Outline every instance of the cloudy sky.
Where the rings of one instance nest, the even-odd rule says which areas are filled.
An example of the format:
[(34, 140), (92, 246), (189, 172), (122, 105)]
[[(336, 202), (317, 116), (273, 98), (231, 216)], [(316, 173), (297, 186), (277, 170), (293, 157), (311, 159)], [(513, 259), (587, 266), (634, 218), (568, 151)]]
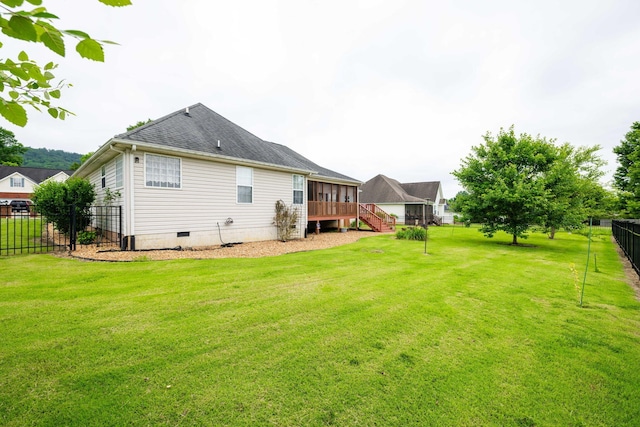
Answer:
[(74, 85), (63, 92), (61, 105), (78, 114), (62, 122), (30, 110), (28, 127), (21, 129), (4, 122), (0, 126), (11, 129), (23, 145), (85, 153), (92, 151), (139, 120), (154, 119), (200, 102), (261, 138), (288, 146), (319, 164), (364, 181), (380, 173), (403, 182), (442, 180), (445, 197), (452, 197), (461, 189), (451, 174), (474, 145), (482, 144), (482, 135), (515, 125), (516, 132), (543, 136), (576, 145), (602, 145), (601, 156), (608, 161), (609, 178), (616, 165), (612, 151), (640, 115), (640, 2), (634, 0), (453, 1), (241, 0), (133, 0), (133, 6), (112, 9), (93, 0), (46, 0), (43, 5), (60, 17), (59, 28), (84, 30), (95, 38), (117, 41), (120, 45), (107, 47), (105, 64), (82, 60), (72, 51), (63, 59), (34, 45), (5, 44), (3, 55), (25, 48), (38, 62), (53, 60), (60, 64), (56, 74)]

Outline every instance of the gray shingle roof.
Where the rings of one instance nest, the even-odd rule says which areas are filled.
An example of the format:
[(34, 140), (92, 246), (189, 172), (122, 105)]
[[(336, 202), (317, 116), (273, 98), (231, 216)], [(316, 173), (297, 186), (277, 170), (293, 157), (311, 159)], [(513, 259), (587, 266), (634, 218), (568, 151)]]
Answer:
[(360, 200), (363, 203), (423, 203), (428, 198), (432, 201), (436, 201), (440, 181), (411, 183), (403, 184), (391, 178), (386, 177), (385, 175), (379, 174), (362, 185), (361, 189)]
[(5, 166), (0, 166), (0, 180), (16, 172), (17, 172), (26, 177), (37, 183), (40, 183), (53, 176), (61, 172), (65, 172), (67, 175), (71, 176), (74, 172), (71, 170), (53, 169), (41, 168), (27, 167)]
[[(355, 179), (331, 170), (322, 167), (285, 146), (263, 140), (223, 117), (202, 104), (199, 103), (175, 112), (125, 133), (115, 136), (116, 139), (144, 142), (168, 147), (224, 156), (244, 160), (260, 162), (283, 167), (313, 171), (324, 177), (358, 182)], [(220, 140), (220, 148), (217, 147)]]

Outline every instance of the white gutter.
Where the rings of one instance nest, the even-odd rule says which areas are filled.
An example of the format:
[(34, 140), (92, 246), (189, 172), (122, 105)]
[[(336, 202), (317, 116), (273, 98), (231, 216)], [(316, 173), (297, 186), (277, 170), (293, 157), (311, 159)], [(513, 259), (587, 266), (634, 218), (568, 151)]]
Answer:
[(128, 140), (122, 140), (113, 138), (110, 142), (116, 144), (123, 144), (129, 146), (137, 145), (145, 149), (154, 150), (161, 153), (172, 153), (177, 156), (198, 158), (205, 159), (213, 159), (220, 162), (246, 166), (258, 166), (265, 169), (308, 175), (313, 174), (318, 172), (310, 170), (276, 165), (270, 163), (244, 159), (228, 156), (187, 149), (136, 141)]

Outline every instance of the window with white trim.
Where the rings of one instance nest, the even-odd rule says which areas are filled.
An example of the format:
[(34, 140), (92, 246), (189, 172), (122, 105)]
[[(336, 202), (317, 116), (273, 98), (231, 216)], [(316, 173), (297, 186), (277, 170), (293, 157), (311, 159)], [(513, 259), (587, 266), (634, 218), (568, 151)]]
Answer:
[(25, 184), (24, 185), (25, 180), (22, 176), (22, 178), (15, 177), (11, 177), (10, 180), (10, 187), (19, 187), (24, 188)]
[(170, 188), (177, 189), (181, 188), (181, 159), (179, 158), (169, 157), (149, 154), (145, 154), (145, 182), (147, 187), (151, 187)]
[(293, 204), (303, 204), (304, 190), (304, 177), (301, 175), (293, 175)]
[(253, 203), (253, 169), (248, 167), (237, 166), (236, 169), (237, 197), (237, 203)]
[(106, 167), (103, 165), (101, 168), (101, 188), (105, 188), (106, 186)]
[(119, 188), (123, 187), (123, 156), (119, 156), (115, 161), (115, 188)]

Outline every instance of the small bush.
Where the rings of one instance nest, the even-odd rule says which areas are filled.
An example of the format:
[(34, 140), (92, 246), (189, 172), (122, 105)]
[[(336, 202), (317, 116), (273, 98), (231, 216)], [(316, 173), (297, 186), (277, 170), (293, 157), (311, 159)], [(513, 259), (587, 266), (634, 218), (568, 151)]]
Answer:
[(86, 245), (91, 244), (95, 241), (96, 237), (96, 233), (92, 231), (83, 231), (78, 233), (77, 237), (77, 241), (79, 244)]
[(409, 228), (404, 228), (396, 232), (396, 238), (398, 239), (411, 240), (415, 240), (424, 241), (426, 237), (426, 229), (419, 227), (411, 227)]

